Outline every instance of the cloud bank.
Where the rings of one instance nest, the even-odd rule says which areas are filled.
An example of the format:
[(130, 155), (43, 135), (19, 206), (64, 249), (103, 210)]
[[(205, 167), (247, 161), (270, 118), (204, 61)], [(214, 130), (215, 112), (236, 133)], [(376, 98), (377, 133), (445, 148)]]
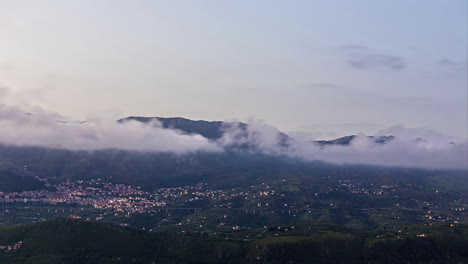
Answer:
[(201, 151), (222, 151), (222, 149), (214, 143), (199, 135), (184, 135), (177, 131), (162, 128), (160, 124), (156, 122), (147, 125), (134, 121), (119, 123), (114, 121), (94, 123), (64, 122), (64, 117), (53, 113), (47, 112), (39, 108), (32, 109), (28, 114), (22, 109), (12, 106), (0, 105), (0, 143), (21, 146), (34, 146), (75, 150), (122, 149), (126, 150), (183, 153)]
[(118, 149), (134, 151), (159, 152), (168, 152), (180, 154), (203, 151), (208, 152), (221, 152), (228, 148), (259, 152), (271, 155), (284, 155), (311, 161), (318, 160), (331, 163), (342, 164), (364, 164), (405, 167), (468, 169), (468, 141), (452, 143), (452, 139), (429, 130), (412, 129), (401, 126), (397, 126), (381, 131), (377, 135), (394, 135), (396, 138), (384, 144), (377, 143), (369, 137), (362, 135), (355, 137), (349, 145), (337, 145), (321, 146), (313, 141), (293, 139), (282, 133), (274, 127), (252, 119), (247, 126), (234, 123), (225, 127), (223, 137), (216, 141), (211, 141), (199, 135), (187, 135), (180, 131), (164, 128), (157, 122), (146, 124), (135, 121), (120, 123), (114, 121), (106, 122), (65, 122), (65, 117), (36, 108), (26, 112), (20, 108), (12, 106), (0, 105), (0, 144), (23, 146), (33, 146), (62, 149), (91, 151), (105, 149)]
[(359, 135), (353, 139), (349, 145), (337, 145), (321, 146), (312, 141), (289, 140), (284, 138), (278, 130), (261, 122), (251, 121), (246, 131), (238, 127), (229, 127), (220, 142), (223, 146), (231, 146), (236, 143), (249, 144), (256, 150), (267, 154), (280, 154), (312, 161), (317, 160), (340, 164), (364, 164), (403, 167), (438, 168), (468, 169), (468, 140), (454, 144), (451, 139), (433, 131), (421, 129), (411, 129), (400, 126), (392, 127), (377, 133), (383, 135), (395, 135), (394, 139), (383, 144), (377, 143), (372, 139), (364, 135)]

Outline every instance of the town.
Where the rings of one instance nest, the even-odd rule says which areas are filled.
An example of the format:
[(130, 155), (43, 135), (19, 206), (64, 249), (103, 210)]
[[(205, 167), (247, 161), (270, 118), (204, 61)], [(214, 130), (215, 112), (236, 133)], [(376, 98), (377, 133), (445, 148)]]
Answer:
[[(285, 179), (273, 182), (247, 186), (221, 189), (211, 187), (206, 183), (176, 187), (159, 188), (152, 191), (144, 190), (139, 186), (112, 183), (101, 179), (92, 179), (88, 181), (78, 180), (74, 181), (68, 180), (61, 183), (51, 184), (48, 179), (40, 178), (45, 184), (46, 188), (34, 191), (10, 192), (0, 192), (0, 206), (2, 206), (2, 214), (8, 214), (14, 209), (39, 210), (38, 213), (28, 214), (34, 217), (32, 221), (37, 221), (41, 219), (38, 215), (43, 210), (50, 214), (46, 217), (52, 217), (54, 212), (61, 217), (68, 215), (70, 219), (102, 220), (106, 217), (111, 216), (115, 217), (120, 216), (128, 217), (139, 214), (151, 214), (176, 210), (188, 213), (200, 210), (223, 210), (218, 212), (224, 219), (228, 217), (229, 211), (241, 211), (247, 214), (256, 214), (267, 212), (285, 215), (295, 218), (304, 213), (311, 217), (322, 218), (337, 210), (360, 210), (361, 214), (374, 215), (378, 217), (390, 217), (396, 221), (402, 220), (402, 212), (408, 214), (407, 219), (414, 217), (412, 212), (417, 212), (419, 221), (462, 223), (467, 220), (467, 210), (462, 201), (455, 201), (453, 205), (440, 205), (429, 201), (419, 200), (406, 201), (399, 198), (399, 185), (375, 185), (371, 183), (364, 184), (359, 180), (341, 179), (319, 189), (312, 186), (305, 187), (296, 185)], [(350, 204), (348, 199), (338, 198), (343, 195), (351, 195), (355, 197), (364, 197), (370, 201), (393, 201), (390, 206), (379, 208), (358, 204)], [(388, 214), (382, 214), (380, 210), (387, 210)], [(127, 227), (130, 224), (117, 220)], [(95, 212), (95, 214), (86, 215), (86, 212)], [(219, 227), (227, 224), (221, 221)], [(204, 224), (203, 220), (200, 225)]]

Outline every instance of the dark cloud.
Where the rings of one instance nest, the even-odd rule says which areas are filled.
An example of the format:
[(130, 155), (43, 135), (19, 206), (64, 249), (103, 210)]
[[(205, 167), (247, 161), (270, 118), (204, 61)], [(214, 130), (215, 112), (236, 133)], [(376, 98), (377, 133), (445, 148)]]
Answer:
[(437, 61), (437, 65), (444, 67), (455, 67), (459, 66), (459, 63), (456, 62), (452, 60), (447, 58), (444, 58)]
[(353, 45), (344, 46), (338, 47), (338, 50), (346, 54), (347, 60), (348, 65), (355, 69), (362, 70), (376, 68), (384, 68), (395, 71), (400, 71), (406, 68), (406, 63), (404, 58), (396, 55), (383, 53), (374, 51), (369, 48), (364, 46)]
[(454, 60), (447, 58), (443, 58), (435, 62), (435, 65), (436, 71), (434, 74), (435, 76), (443, 78), (450, 78), (462, 76), (466, 76), (468, 68), (467, 63), (468, 65), (468, 62), (463, 62)]

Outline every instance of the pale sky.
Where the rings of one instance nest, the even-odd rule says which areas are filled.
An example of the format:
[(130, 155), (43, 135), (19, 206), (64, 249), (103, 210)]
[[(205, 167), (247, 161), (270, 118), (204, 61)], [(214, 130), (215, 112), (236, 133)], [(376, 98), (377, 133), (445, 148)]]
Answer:
[(42, 1), (0, 0), (0, 103), (21, 106), (37, 106), (80, 120), (103, 116), (115, 118), (132, 115), (149, 116), (179, 116), (192, 119), (245, 121), (253, 117), (274, 125), (283, 131), (303, 131), (319, 138), (338, 136), (361, 132), (370, 134), (395, 125), (433, 130), (456, 137), (467, 137), (467, 68), (468, 0), (434, 1), (407, 0), (303, 1), (241, 1), (175, 1), (118, 1), (72, 0)]

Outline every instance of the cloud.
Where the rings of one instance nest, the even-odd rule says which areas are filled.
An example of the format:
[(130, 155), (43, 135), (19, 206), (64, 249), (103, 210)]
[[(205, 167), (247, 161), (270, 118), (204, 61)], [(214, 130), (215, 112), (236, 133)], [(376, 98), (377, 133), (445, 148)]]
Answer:
[(255, 150), (267, 154), (282, 154), (286, 147), (287, 136), (278, 131), (275, 127), (265, 124), (263, 121), (252, 119), (248, 121), (248, 126), (243, 126), (238, 122), (230, 123), (225, 125), (223, 137), (216, 142), (224, 148), (250, 148), (254, 146)]
[(431, 129), (423, 128), (411, 128), (401, 125), (396, 125), (381, 130), (376, 133), (377, 136), (391, 135), (408, 140), (413, 140), (419, 138), (423, 139), (427, 141), (438, 142), (446, 142), (457, 141), (457, 139), (442, 134), (437, 131)]
[[(365, 164), (404, 167), (435, 168), (445, 168), (468, 169), (467, 158), (468, 160), (467, 152), (468, 142), (464, 142), (456, 144), (450, 144), (448, 141), (442, 142), (410, 140), (396, 137), (395, 139), (383, 144), (375, 143), (373, 140), (361, 135), (355, 138), (349, 146), (332, 146), (315, 153), (316, 159), (333, 163), (354, 164)], [(309, 152), (303, 152), (299, 155), (307, 154)]]
[[(255, 150), (268, 154), (279, 154), (311, 161), (318, 160), (331, 163), (344, 164), (364, 164), (403, 167), (468, 169), (468, 140), (454, 144), (450, 143), (451, 139), (430, 130), (406, 128), (402, 126), (396, 126), (380, 132), (393, 132), (396, 138), (384, 144), (380, 144), (361, 134), (351, 141), (351, 145), (334, 145), (323, 147), (311, 141), (291, 140), (286, 147), (280, 133), (275, 127), (253, 120), (250, 124), (247, 133), (238, 127), (227, 128), (225, 136), (219, 141), (223, 143), (228, 142), (230, 146), (240, 138), (240, 142), (252, 144)], [(416, 140), (422, 136), (426, 140)]]
[(447, 58), (443, 58), (443, 59), (438, 60), (436, 64), (442, 67), (456, 67), (460, 65), (456, 62), (452, 60)]
[(443, 58), (435, 62), (435, 73), (433, 73), (435, 76), (443, 78), (452, 78), (460, 76), (466, 76), (467, 74), (467, 62), (462, 62), (454, 60), (447, 58)]
[(134, 121), (119, 123), (114, 121), (94, 123), (90, 122), (66, 122), (66, 118), (57, 114), (45, 111), (39, 108), (33, 108), (28, 111), (14, 106), (0, 105), (0, 143), (21, 146), (34, 146), (75, 150), (121, 149), (135, 151), (167, 152), (182, 153), (201, 151), (222, 151), (222, 149), (214, 143), (199, 135), (187, 135), (181, 134), (174, 130), (165, 129), (158, 123), (145, 124)]
[[(408, 128), (401, 126), (396, 126), (380, 131), (377, 135), (396, 135), (395, 139), (383, 144), (378, 144), (364, 135), (357, 136), (349, 146), (334, 145), (325, 147), (320, 146), (309, 140), (293, 140), (274, 127), (257, 120), (250, 120), (248, 126), (238, 123), (231, 125), (226, 125), (223, 137), (215, 142), (209, 140), (199, 135), (187, 135), (175, 130), (165, 129), (157, 122), (146, 124), (135, 121), (129, 121), (122, 123), (113, 121), (79, 122), (67, 121), (66, 117), (37, 108), (32, 108), (27, 110), (17, 107), (5, 105), (0, 105), (0, 144), (4, 144), (20, 146), (34, 146), (74, 150), (83, 150), (90, 151), (104, 149), (119, 149), (133, 151), (158, 152), (168, 152), (182, 154), (202, 151), (209, 152), (222, 152), (226, 148), (239, 148), (271, 155), (284, 155), (311, 161), (318, 160), (331, 163), (344, 164), (364, 164), (428, 168), (459, 168), (468, 169), (467, 159), (468, 141), (464, 141), (451, 144), (452, 139), (430, 130)], [(424, 140), (415, 140), (419, 136)]]
[(301, 141), (324, 140), (330, 140), (335, 139), (341, 137), (345, 135), (354, 135), (360, 132), (364, 133), (365, 132), (372, 135), (384, 128), (382, 124), (373, 123), (355, 122), (336, 123), (330, 122), (323, 123), (317, 123), (312, 125), (304, 126), (302, 130), (298, 131), (288, 131), (287, 134), (296, 140)]
[(375, 52), (367, 47), (361, 46), (342, 46), (337, 49), (342, 52), (346, 55), (348, 65), (355, 69), (361, 70), (377, 68), (384, 68), (395, 71), (400, 71), (406, 68), (405, 58), (391, 54), (387, 54), (379, 52)]

